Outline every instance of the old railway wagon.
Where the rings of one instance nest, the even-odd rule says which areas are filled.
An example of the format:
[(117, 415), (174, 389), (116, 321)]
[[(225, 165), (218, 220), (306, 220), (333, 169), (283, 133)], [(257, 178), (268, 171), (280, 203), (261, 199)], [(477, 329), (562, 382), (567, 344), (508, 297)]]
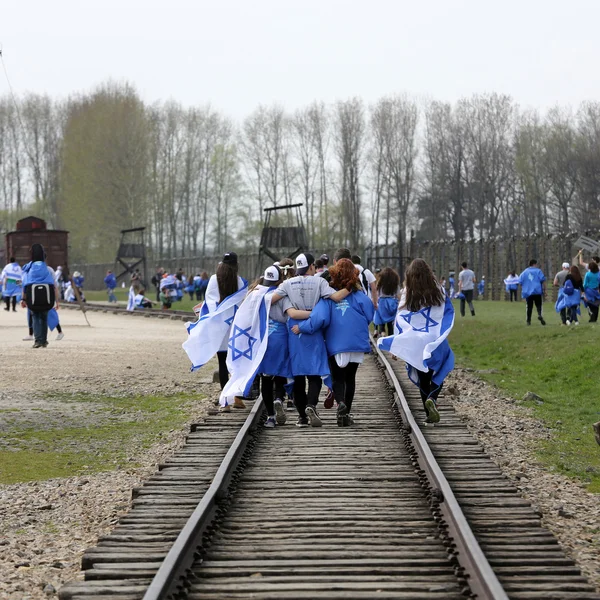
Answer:
[(33, 216), (29, 216), (18, 221), (16, 225), (16, 230), (6, 235), (6, 260), (13, 255), (20, 266), (30, 261), (31, 245), (37, 243), (42, 244), (47, 254), (46, 263), (55, 269), (59, 266), (63, 266), (63, 272), (68, 273), (68, 232), (61, 230), (48, 230), (45, 220)]

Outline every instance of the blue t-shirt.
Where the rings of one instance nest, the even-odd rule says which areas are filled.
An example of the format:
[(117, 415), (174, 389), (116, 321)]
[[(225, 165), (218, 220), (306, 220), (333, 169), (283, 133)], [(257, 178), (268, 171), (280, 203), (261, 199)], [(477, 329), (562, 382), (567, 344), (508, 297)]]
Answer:
[(583, 287), (591, 289), (598, 289), (600, 281), (600, 272), (594, 273), (588, 271), (585, 275)]
[(545, 277), (542, 271), (538, 267), (532, 266), (524, 270), (519, 277), (519, 282), (522, 288), (522, 297), (526, 298), (532, 295), (541, 295), (543, 292), (542, 284), (545, 280)]

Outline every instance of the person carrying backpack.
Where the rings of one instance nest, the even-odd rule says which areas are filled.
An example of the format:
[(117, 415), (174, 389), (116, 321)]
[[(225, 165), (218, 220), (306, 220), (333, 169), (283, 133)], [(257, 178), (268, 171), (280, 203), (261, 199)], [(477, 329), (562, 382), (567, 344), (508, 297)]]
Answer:
[(45, 261), (46, 256), (43, 246), (39, 244), (33, 244), (31, 251), (31, 261), (23, 266), (23, 281), (24, 299), (21, 305), (28, 308), (31, 312), (34, 337), (35, 342), (32, 348), (44, 348), (48, 346), (47, 338), (48, 326), (48, 312), (55, 306), (55, 284), (54, 279)]

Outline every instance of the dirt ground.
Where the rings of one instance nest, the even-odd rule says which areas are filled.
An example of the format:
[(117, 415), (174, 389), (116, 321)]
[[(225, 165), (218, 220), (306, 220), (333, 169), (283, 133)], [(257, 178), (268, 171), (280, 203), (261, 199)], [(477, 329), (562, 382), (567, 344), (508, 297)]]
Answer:
[[(0, 378), (0, 450), (4, 432), (16, 427), (52, 428), (95, 423), (104, 416), (89, 400), (90, 396), (116, 396), (198, 394), (198, 401), (191, 402), (188, 422), (196, 421), (204, 415), (217, 388), (212, 382), (213, 364), (196, 373), (189, 372), (190, 363), (181, 345), (187, 336), (183, 322), (99, 313), (88, 313), (89, 327), (80, 311), (66, 310), (59, 311), (65, 338), (56, 342), (56, 332), (50, 333), (48, 349), (32, 349), (33, 342), (21, 340), (27, 334), (25, 310), (19, 309), (16, 313), (0, 310), (0, 350), (2, 374)], [(86, 476), (0, 486), (0, 599), (21, 600), (52, 597), (63, 583), (79, 575), (81, 554), (88, 547), (94, 545), (97, 537), (110, 529), (128, 508), (132, 488), (155, 470), (157, 463), (182, 443), (188, 426), (167, 431), (150, 450), (127, 449), (132, 459), (146, 466)], [(76, 397), (67, 403), (60, 401), (66, 395), (85, 394), (86, 401), (78, 402)]]

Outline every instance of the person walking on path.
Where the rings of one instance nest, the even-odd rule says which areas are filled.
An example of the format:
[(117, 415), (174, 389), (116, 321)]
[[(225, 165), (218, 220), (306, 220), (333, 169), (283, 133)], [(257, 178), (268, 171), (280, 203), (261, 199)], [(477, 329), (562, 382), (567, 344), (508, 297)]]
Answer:
[(315, 275), (314, 257), (307, 252), (296, 257), (296, 276), (283, 281), (272, 298), (272, 303), (284, 302), (284, 311), (288, 316), (288, 339), (292, 372), (294, 379), (294, 401), (299, 416), (296, 425), (300, 427), (321, 427), (322, 422), (316, 409), (322, 384), (322, 378), (330, 375), (325, 342), (321, 331), (300, 336), (294, 334), (290, 331), (298, 321), (299, 316), (289, 312), (292, 308), (298, 311), (311, 311), (321, 298), (330, 298), (336, 302), (344, 299), (349, 294), (348, 290), (337, 291), (331, 287), (326, 279)]
[(473, 304), (473, 298), (474, 288), (477, 281), (474, 272), (468, 268), (467, 262), (463, 262), (461, 265), (461, 269), (458, 278), (459, 293), (463, 294), (464, 298), (460, 297), (460, 313), (463, 318), (465, 315), (465, 304), (468, 304), (472, 316), (475, 316), (475, 310)]
[(385, 267), (379, 274), (377, 282), (378, 306), (374, 318), (374, 323), (376, 327), (378, 335), (392, 335), (394, 332), (394, 324), (398, 308), (398, 302), (400, 294), (400, 278), (397, 272), (393, 269), (389, 267)]
[(513, 269), (507, 276), (504, 281), (505, 286), (507, 291), (509, 295), (510, 302), (517, 301), (517, 294), (519, 282), (519, 277)]
[(583, 282), (579, 268), (573, 264), (570, 269), (563, 286), (559, 292), (559, 299), (557, 299), (557, 305), (559, 305), (560, 297), (562, 292), (562, 306), (558, 306), (560, 310), (562, 319), (562, 310), (565, 310), (565, 318), (562, 323), (567, 326), (572, 324), (579, 326), (578, 315), (580, 312), (580, 303), (584, 289)]
[(566, 279), (570, 272), (570, 266), (568, 262), (563, 262), (562, 265), (561, 271), (557, 272), (553, 280), (553, 286), (558, 287), (559, 289), (559, 297), (557, 300), (556, 306), (560, 314), (562, 325), (567, 325), (567, 311), (570, 307), (565, 304), (567, 299), (564, 294), (561, 295)]
[(598, 319), (600, 300), (600, 295), (599, 288), (600, 280), (599, 265), (593, 260), (589, 262), (583, 283), (585, 299), (590, 316), (589, 323), (595, 323)]
[(48, 312), (54, 307), (56, 299), (54, 278), (45, 261), (46, 256), (42, 244), (33, 244), (31, 251), (31, 261), (23, 266), (23, 287), (25, 300), (21, 303), (23, 307), (27, 307), (32, 312), (32, 322), (35, 341), (33, 348), (44, 348), (48, 346), (47, 336), (48, 330)]
[(441, 419), (437, 407), (437, 400), (445, 378), (454, 367), (454, 355), (448, 343), (447, 338), (454, 324), (454, 310), (451, 300), (445, 295), (428, 264), (423, 259), (417, 258), (407, 268), (396, 322), (398, 334), (378, 339), (378, 347), (389, 352), (405, 361), (410, 380), (418, 386), (426, 414), (425, 423), (437, 423)]
[(12, 302), (12, 309), (15, 313), (17, 303), (21, 301), (22, 295), (22, 269), (16, 261), (14, 257), (10, 257), (9, 262), (4, 268), (0, 275), (0, 286), (2, 293), (2, 297), (6, 305), (4, 310), (9, 311)]
[(112, 302), (117, 303), (117, 299), (114, 292), (117, 285), (116, 277), (109, 269), (105, 278), (104, 277), (104, 282), (106, 286), (108, 297), (108, 302), (110, 303)]
[(331, 300), (321, 300), (312, 311), (309, 318), (301, 321), (291, 329), (294, 334), (312, 334), (323, 329), (332, 377), (333, 393), (338, 402), (337, 415), (337, 424), (341, 427), (353, 425), (353, 418), (351, 413), (356, 387), (355, 378), (359, 366), (364, 360), (364, 354), (370, 352), (369, 327), (374, 315), (374, 307), (372, 301), (365, 294), (355, 266), (351, 260), (341, 259), (330, 270), (332, 288), (351, 290), (349, 295), (338, 304)]
[(519, 275), (519, 281), (522, 291), (522, 296), (526, 301), (526, 321), (527, 325), (531, 325), (531, 319), (534, 303), (538, 314), (538, 319), (542, 325), (547, 325), (542, 315), (542, 301), (545, 294), (544, 283), (546, 279), (542, 271), (538, 268), (536, 259), (531, 259), (528, 267)]

